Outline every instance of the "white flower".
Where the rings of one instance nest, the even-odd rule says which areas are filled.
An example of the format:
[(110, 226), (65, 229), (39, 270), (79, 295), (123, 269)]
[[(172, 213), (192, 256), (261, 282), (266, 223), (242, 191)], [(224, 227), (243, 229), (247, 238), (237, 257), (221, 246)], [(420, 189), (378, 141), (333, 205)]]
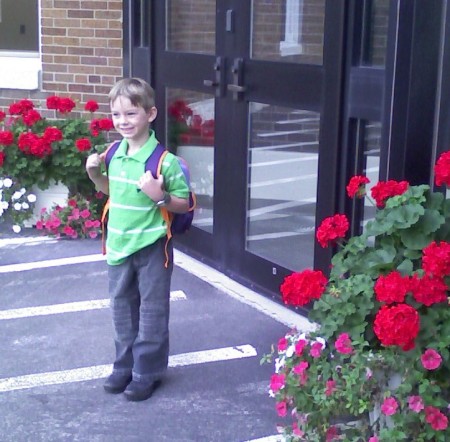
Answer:
[(317, 337), (316, 340), (316, 342), (318, 342), (322, 345), (322, 349), (324, 349), (326, 345), (326, 341), (322, 338), (321, 337)]
[(1, 205), (0, 206), (0, 217), (1, 217), (4, 211)]
[(20, 192), (21, 195), (24, 195), (26, 193), (26, 189), (25, 188), (21, 188), (19, 192)]
[(28, 201), (31, 203), (32, 203), (36, 202), (36, 198), (37, 199), (35, 194), (29, 194), (27, 197)]
[(22, 209), (27, 210), (28, 210), (30, 206), (29, 205), (28, 203), (24, 202), (22, 204)]
[(3, 183), (4, 187), (9, 188), (13, 185), (13, 183), (11, 179), (9, 178), (5, 178), (3, 181)]
[(285, 358), (284, 356), (281, 358), (276, 358), (275, 361), (275, 373), (277, 373), (277, 375), (280, 371), (285, 365)]
[(20, 203), (15, 203), (14, 206), (13, 206), (16, 211), (20, 211), (22, 208), (22, 204)]
[(287, 358), (289, 358), (293, 356), (295, 352), (295, 345), (290, 345), (286, 350), (285, 354)]
[(22, 228), (18, 225), (13, 225), (12, 228), (15, 233), (20, 233), (21, 229)]
[(4, 201), (0, 203), (1, 208), (5, 210), (7, 210), (9, 206), (9, 203), (6, 201)]
[(18, 191), (14, 192), (14, 193), (11, 198), (13, 200), (17, 200), (21, 198), (22, 194), (21, 192)]

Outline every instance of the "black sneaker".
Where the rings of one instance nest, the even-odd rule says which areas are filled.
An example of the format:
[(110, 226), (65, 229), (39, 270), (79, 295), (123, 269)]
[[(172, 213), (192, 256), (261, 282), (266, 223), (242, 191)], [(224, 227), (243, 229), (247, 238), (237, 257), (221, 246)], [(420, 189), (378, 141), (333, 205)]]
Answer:
[(118, 394), (123, 392), (133, 379), (131, 375), (118, 374), (112, 373), (107, 379), (104, 384), (104, 390), (109, 393), (114, 394)]
[(124, 394), (127, 400), (132, 401), (143, 401), (151, 397), (154, 391), (160, 386), (161, 382), (160, 380), (155, 381), (150, 384), (133, 380), (125, 389)]

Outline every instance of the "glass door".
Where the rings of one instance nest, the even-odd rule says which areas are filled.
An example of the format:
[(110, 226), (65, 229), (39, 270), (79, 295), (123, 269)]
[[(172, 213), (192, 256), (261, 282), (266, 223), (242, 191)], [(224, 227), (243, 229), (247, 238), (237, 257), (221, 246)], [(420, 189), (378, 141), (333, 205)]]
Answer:
[[(319, 170), (336, 155), (335, 144), (323, 145), (323, 140), (334, 139), (336, 112), (329, 111), (337, 102), (325, 99), (325, 91), (331, 94), (340, 86), (324, 70), (325, 29), (327, 16), (338, 19), (344, 3), (339, 0), (285, 0), (277, 2), (262, 0), (169, 0), (155, 3), (155, 85), (160, 116), (156, 123), (157, 135), (174, 151), (189, 162), (193, 188), (199, 200), (193, 228), (180, 242), (194, 252), (211, 259), (215, 266), (235, 276), (253, 281), (270, 290), (276, 290), (282, 277), (290, 271), (314, 266), (315, 257), (314, 233), (320, 200), (322, 208), (334, 203), (330, 193), (320, 189)], [(336, 171), (328, 170), (324, 180), (334, 179)], [(327, 168), (338, 168), (336, 162)]]

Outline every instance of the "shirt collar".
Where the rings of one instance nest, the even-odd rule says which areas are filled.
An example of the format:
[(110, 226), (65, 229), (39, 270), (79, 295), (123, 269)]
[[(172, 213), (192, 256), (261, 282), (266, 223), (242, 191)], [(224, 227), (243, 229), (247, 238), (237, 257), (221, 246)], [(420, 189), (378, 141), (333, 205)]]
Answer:
[[(149, 134), (149, 138), (139, 150), (133, 155), (130, 157), (139, 162), (145, 163), (156, 147), (159, 142), (156, 138), (155, 133), (152, 129)], [(122, 140), (116, 152), (117, 158), (123, 157), (127, 156), (128, 143), (126, 139), (122, 139)]]

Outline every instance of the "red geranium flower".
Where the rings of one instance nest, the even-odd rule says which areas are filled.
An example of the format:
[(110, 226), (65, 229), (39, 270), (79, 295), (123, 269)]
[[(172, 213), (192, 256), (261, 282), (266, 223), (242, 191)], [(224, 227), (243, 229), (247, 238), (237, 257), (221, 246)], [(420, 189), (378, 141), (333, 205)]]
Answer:
[(24, 112), (22, 118), (25, 125), (30, 127), (34, 125), (37, 122), (42, 119), (42, 118), (39, 112), (33, 109)]
[(34, 107), (34, 105), (32, 101), (25, 99), (24, 99), (10, 105), (9, 107), (9, 111), (10, 115), (22, 115), (28, 111), (32, 110)]
[(391, 197), (405, 193), (408, 188), (409, 184), (407, 181), (398, 182), (394, 180), (390, 180), (386, 182), (381, 181), (376, 184), (371, 190), (371, 196), (375, 199), (377, 207), (381, 208), (384, 207), (386, 200)]
[(51, 143), (53, 142), (60, 141), (63, 139), (63, 134), (61, 130), (55, 127), (47, 127), (44, 132), (42, 136), (45, 140)]
[(89, 100), (91, 101), (87, 101), (85, 105), (85, 110), (93, 113), (94, 112), (98, 110), (99, 108), (98, 102), (94, 100)]
[(371, 181), (365, 176), (354, 176), (350, 179), (349, 183), (346, 188), (348, 196), (351, 198), (356, 197), (363, 197), (365, 194), (365, 184), (369, 183)]
[(327, 279), (321, 271), (314, 271), (309, 269), (303, 270), (305, 271), (293, 273), (285, 278), (280, 288), (280, 289), (284, 303), (296, 306), (302, 306), (307, 304), (314, 299), (319, 299), (326, 289)]
[(432, 406), (426, 406), (425, 409), (425, 419), (431, 426), (434, 430), (438, 431), (445, 430), (448, 426), (448, 418), (438, 409)]
[(447, 301), (447, 286), (443, 279), (426, 274), (421, 278), (415, 273), (410, 280), (410, 290), (412, 293), (415, 300), (427, 306), (430, 306), (436, 303)]
[(52, 149), (50, 143), (46, 140), (42, 138), (38, 138), (31, 144), (29, 153), (37, 157), (42, 158), (51, 154), (52, 153)]
[(56, 96), (51, 96), (46, 98), (46, 105), (49, 110), (57, 110), (59, 107), (60, 97)]
[(400, 347), (406, 351), (414, 348), (414, 340), (419, 332), (420, 320), (418, 312), (412, 307), (406, 304), (398, 304), (391, 306), (385, 305), (377, 312), (374, 322), (374, 330), (375, 334), (384, 346), (390, 346), (395, 345)]
[(109, 118), (105, 118), (98, 120), (98, 122), (100, 130), (104, 131), (108, 131), (113, 129), (114, 127), (112, 120)]
[(37, 141), (39, 137), (35, 133), (29, 132), (24, 132), (19, 135), (18, 140), (18, 147), (23, 153), (28, 154), (31, 152), (31, 148), (33, 144)]
[(445, 185), (450, 188), (450, 150), (441, 154), (435, 165), (434, 169), (435, 175), (435, 182), (437, 186)]
[(409, 277), (403, 277), (398, 271), (394, 271), (386, 275), (381, 275), (377, 280), (374, 286), (374, 290), (376, 295), (376, 299), (380, 302), (385, 302), (389, 304), (395, 303), (399, 303), (404, 302), (405, 297), (407, 292), (409, 288)]
[(6, 113), (2, 111), (0, 111), (0, 122), (4, 120), (6, 117)]
[(63, 114), (70, 113), (72, 110), (76, 105), (74, 101), (70, 98), (64, 97), (59, 99), (58, 107), (57, 110)]
[(91, 149), (92, 145), (91, 146), (91, 141), (87, 138), (82, 138), (75, 141), (76, 148), (80, 151), (86, 151)]
[(442, 277), (450, 275), (450, 243), (442, 241), (438, 244), (435, 240), (430, 245), (423, 249), (422, 266), (423, 270), (427, 273), (437, 277)]
[(8, 131), (0, 131), (0, 145), (8, 146), (9, 145), (13, 144), (14, 140), (14, 136), (12, 132)]
[(349, 228), (349, 224), (348, 220), (346, 216), (341, 214), (337, 214), (335, 215), (324, 219), (321, 224), (317, 230), (316, 237), (319, 243), (323, 248), (327, 247), (329, 242), (334, 243), (337, 239), (345, 237), (345, 235)]

